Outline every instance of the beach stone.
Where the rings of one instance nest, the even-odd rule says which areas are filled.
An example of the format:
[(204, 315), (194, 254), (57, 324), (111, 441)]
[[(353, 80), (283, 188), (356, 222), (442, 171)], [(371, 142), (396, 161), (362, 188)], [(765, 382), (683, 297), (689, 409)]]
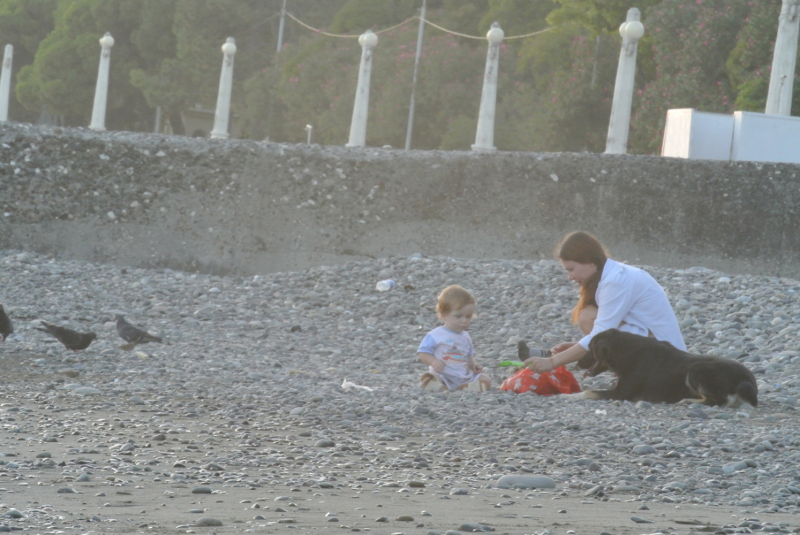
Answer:
[(193, 524), (198, 527), (218, 527), (224, 525), (221, 521), (215, 518), (209, 517), (204, 517), (197, 519)]
[(545, 476), (521, 475), (511, 474), (513, 475), (505, 475), (500, 477), (495, 485), (499, 488), (517, 488), (540, 489), (555, 488), (556, 484), (552, 478)]
[(475, 523), (464, 523), (459, 526), (458, 530), (465, 531), (469, 533), (476, 532), (492, 532), (496, 530), (489, 526), (481, 524)]
[(319, 439), (315, 444), (316, 447), (324, 448), (328, 448), (335, 447), (335, 444), (336, 445), (334, 441), (330, 439)]
[(450, 490), (449, 494), (452, 495), (467, 495), (469, 494), (469, 490), (464, 488), (454, 488)]
[(725, 464), (722, 469), (724, 473), (729, 474), (738, 471), (746, 469), (750, 466), (744, 461), (738, 461)]
[(645, 444), (640, 444), (633, 447), (632, 452), (637, 455), (645, 455), (652, 454), (656, 452), (656, 450), (653, 446)]
[(95, 388), (89, 387), (79, 387), (72, 389), (71, 394), (76, 395), (82, 395), (86, 396), (93, 395), (101, 395), (102, 393), (101, 391)]
[(587, 490), (583, 495), (586, 497), (597, 496), (601, 496), (603, 495), (604, 487), (603, 485), (596, 485)]
[(191, 492), (194, 494), (211, 494), (212, 492), (212, 488), (208, 487), (204, 487), (200, 486), (202, 487), (197, 487), (193, 488)]

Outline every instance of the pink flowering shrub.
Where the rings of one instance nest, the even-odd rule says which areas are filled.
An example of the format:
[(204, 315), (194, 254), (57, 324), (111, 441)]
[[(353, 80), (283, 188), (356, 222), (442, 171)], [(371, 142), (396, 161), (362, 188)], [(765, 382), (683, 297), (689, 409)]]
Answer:
[(678, 108), (693, 108), (708, 112), (732, 113), (737, 90), (731, 85), (725, 62), (736, 42), (750, 8), (746, 2), (731, 2), (727, 0), (702, 0), (702, 2), (682, 0), (665, 0), (659, 4), (648, 9), (644, 20), (650, 40), (655, 69), (654, 76), (636, 93), (629, 140), (629, 152), (659, 154), (663, 138), (663, 132), (667, 110)]

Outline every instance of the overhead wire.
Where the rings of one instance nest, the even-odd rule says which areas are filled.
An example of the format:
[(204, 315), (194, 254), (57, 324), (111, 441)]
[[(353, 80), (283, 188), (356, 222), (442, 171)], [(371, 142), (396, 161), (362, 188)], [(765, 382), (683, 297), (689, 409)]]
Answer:
[[(422, 20), (425, 24), (444, 32), (456, 36), (465, 38), (482, 40), (486, 38), (485, 36), (474, 36), (451, 30), (436, 24), (426, 19), (422, 19), (419, 15), (415, 15), (403, 21), (390, 27), (375, 31), (375, 35), (390, 31), (406, 24), (414, 20)], [(287, 10), (286, 15), (300, 25), (313, 32), (330, 37), (341, 38), (358, 38), (361, 34), (341, 34), (331, 33), (314, 27), (302, 21)], [(547, 28), (545, 29), (521, 35), (509, 36), (504, 37), (505, 40), (520, 39), (535, 36), (549, 31), (553, 28)]]

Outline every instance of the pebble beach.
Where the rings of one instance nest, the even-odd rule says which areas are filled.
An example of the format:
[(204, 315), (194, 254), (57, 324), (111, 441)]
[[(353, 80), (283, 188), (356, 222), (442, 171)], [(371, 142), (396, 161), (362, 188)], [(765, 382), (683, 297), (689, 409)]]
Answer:
[[(0, 532), (61, 533), (367, 533), (422, 535), (492, 532), (509, 534), (800, 533), (800, 429), (798, 425), (800, 281), (787, 278), (728, 274), (700, 267), (673, 269), (644, 266), (668, 292), (690, 351), (739, 360), (754, 372), (759, 385), (759, 405), (734, 408), (572, 400), (504, 392), (497, 387), (510, 372), (495, 363), (515, 357), (518, 340), (542, 348), (579, 338), (568, 318), (578, 292), (555, 261), (481, 260), (415, 255), (245, 277), (221, 276), (61, 260), (29, 252), (0, 250), (0, 301), (15, 324), (15, 332), (0, 348)], [(438, 293), (449, 284), (461, 284), (477, 297), (477, 316), (470, 330), (478, 360), (494, 379), (490, 392), (425, 392), (418, 385), (425, 368), (415, 354), (423, 335), (438, 324), (434, 309)], [(35, 328), (40, 320), (99, 335), (86, 351), (72, 352)], [(165, 340), (124, 351), (113, 325), (115, 313)], [(607, 373), (591, 379), (573, 370), (583, 388), (606, 388), (615, 382)], [(397, 282), (391, 291), (377, 292), (376, 283), (387, 278)]]

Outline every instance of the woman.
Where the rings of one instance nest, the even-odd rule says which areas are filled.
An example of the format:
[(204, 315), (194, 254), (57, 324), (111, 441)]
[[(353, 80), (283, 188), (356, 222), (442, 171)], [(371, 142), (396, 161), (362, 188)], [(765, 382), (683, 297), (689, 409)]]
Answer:
[(668, 342), (682, 351), (687, 349), (682, 337), (676, 316), (662, 287), (646, 271), (614, 261), (609, 258), (605, 249), (596, 237), (583, 231), (577, 231), (564, 236), (557, 248), (556, 255), (567, 272), (569, 279), (580, 284), (580, 298), (572, 313), (572, 319), (585, 335), (579, 342), (558, 344), (551, 349), (553, 356), (546, 358), (531, 357), (524, 362), (535, 372), (545, 372), (576, 361), (586, 354), (591, 340), (595, 335), (610, 328), (615, 328), (644, 336), (652, 336), (659, 340)]

